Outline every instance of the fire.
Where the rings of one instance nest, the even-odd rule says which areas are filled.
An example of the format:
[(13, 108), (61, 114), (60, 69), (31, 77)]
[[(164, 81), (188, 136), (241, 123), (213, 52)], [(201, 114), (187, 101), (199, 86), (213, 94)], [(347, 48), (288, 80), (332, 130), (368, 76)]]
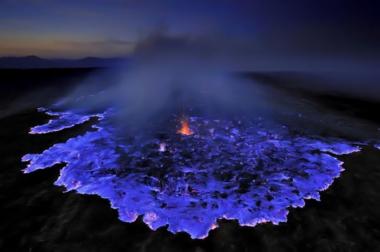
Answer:
[(190, 128), (189, 126), (189, 122), (187, 118), (182, 118), (180, 122), (181, 123), (181, 127), (177, 132), (177, 133), (188, 136), (193, 134), (193, 133)]

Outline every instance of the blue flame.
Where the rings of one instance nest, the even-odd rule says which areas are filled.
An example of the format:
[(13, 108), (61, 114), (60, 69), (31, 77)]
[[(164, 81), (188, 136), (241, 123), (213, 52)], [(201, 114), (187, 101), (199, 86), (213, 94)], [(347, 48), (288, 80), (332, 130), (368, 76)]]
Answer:
[(134, 222), (141, 214), (145, 223), (153, 230), (166, 225), (171, 233), (186, 232), (193, 238), (205, 238), (210, 230), (216, 228), (218, 219), (236, 219), (242, 226), (254, 226), (259, 223), (270, 222), (276, 224), (286, 221), (289, 207), (303, 207), (306, 199), (319, 199), (319, 192), (328, 188), (343, 170), (342, 163), (335, 156), (360, 151), (359, 147), (341, 139), (321, 139), (290, 134), (287, 128), (282, 126), (265, 129), (259, 120), (248, 122), (221, 120), (214, 120), (198, 117), (190, 117), (193, 136), (181, 136), (174, 133), (163, 139), (156, 137), (135, 137), (127, 140), (119, 136), (109, 121), (113, 114), (108, 111), (102, 114), (85, 115), (72, 112), (61, 112), (43, 111), (55, 117), (46, 124), (31, 128), (31, 133), (42, 134), (57, 131), (83, 123), (96, 116), (99, 120), (94, 126), (97, 131), (89, 131), (84, 134), (56, 144), (39, 154), (27, 154), (21, 160), (29, 163), (23, 172), (28, 173), (58, 164), (64, 164), (55, 185), (63, 186), (69, 191), (74, 190), (82, 194), (95, 194), (110, 201), (111, 207), (117, 210), (121, 221)]

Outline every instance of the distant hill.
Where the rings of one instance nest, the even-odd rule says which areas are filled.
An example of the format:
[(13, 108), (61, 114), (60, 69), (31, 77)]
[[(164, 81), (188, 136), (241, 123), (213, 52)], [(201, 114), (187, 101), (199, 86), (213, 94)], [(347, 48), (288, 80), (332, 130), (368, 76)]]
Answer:
[(27, 56), (25, 57), (0, 57), (0, 68), (18, 69), (21, 68), (23, 69), (28, 68), (79, 68), (106, 67), (110, 67), (126, 62), (127, 59), (123, 58), (104, 58), (88, 57), (80, 59), (48, 59), (42, 58), (35, 56)]

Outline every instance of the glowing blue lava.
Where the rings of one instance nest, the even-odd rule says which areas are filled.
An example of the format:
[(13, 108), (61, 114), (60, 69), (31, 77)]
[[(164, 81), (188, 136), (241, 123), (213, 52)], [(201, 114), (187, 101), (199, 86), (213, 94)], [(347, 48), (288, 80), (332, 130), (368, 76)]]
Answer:
[(48, 115), (53, 117), (48, 123), (31, 128), (30, 133), (31, 134), (42, 134), (54, 132), (69, 128), (75, 125), (80, 124), (81, 124), (90, 120), (91, 116), (87, 115), (82, 115), (71, 112), (70, 111), (66, 112), (56, 112), (50, 111), (39, 107), (38, 111), (43, 112), (44, 112)]
[(49, 112), (54, 118), (46, 124), (32, 128), (32, 133), (40, 134), (58, 131), (87, 121), (92, 117), (99, 117), (98, 123), (94, 127), (98, 129), (70, 139), (66, 142), (55, 144), (40, 154), (27, 154), (21, 160), (29, 163), (24, 172), (29, 173), (39, 169), (45, 169), (59, 163), (65, 164), (55, 184), (82, 194), (95, 194), (110, 201), (112, 207), (118, 211), (120, 220), (127, 222), (134, 222), (139, 215), (143, 215), (143, 221), (153, 230), (166, 225), (169, 231), (176, 233), (182, 231), (186, 232), (193, 238), (205, 238), (209, 231), (217, 227), (217, 218), (236, 219), (243, 226), (254, 226), (259, 223), (270, 222), (274, 223), (285, 222), (290, 207), (304, 207), (304, 199), (319, 199), (319, 192), (328, 188), (343, 169), (342, 164), (335, 156), (360, 151), (358, 147), (340, 139), (321, 139), (290, 134), (285, 126), (265, 130), (259, 121), (251, 122), (213, 120), (197, 117), (190, 118), (190, 124), (194, 135), (182, 137), (169, 129), (165, 138), (136, 136), (123, 138), (116, 134), (108, 119), (112, 117), (112, 113), (93, 115), (79, 115), (72, 112)]

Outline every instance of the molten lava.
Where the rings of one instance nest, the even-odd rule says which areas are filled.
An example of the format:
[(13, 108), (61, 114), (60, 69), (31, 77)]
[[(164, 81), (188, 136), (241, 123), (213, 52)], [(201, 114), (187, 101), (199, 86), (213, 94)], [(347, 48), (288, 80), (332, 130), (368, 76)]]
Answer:
[(177, 132), (177, 133), (188, 136), (193, 134), (193, 133), (190, 128), (189, 126), (189, 122), (187, 118), (182, 118), (180, 122), (181, 123), (181, 127)]

